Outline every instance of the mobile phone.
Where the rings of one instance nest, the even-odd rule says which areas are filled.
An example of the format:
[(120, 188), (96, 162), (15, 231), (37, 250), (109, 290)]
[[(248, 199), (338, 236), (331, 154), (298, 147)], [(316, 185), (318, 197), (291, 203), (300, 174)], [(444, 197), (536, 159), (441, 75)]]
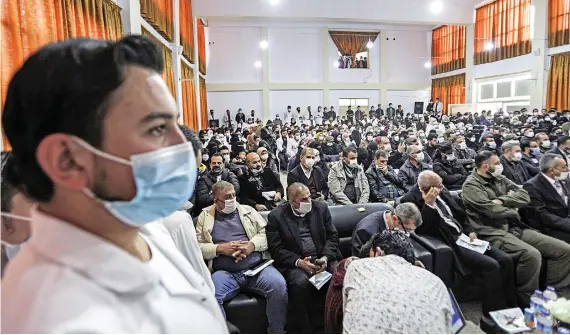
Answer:
[(316, 257), (312, 257), (310, 260), (311, 263), (318, 266), (321, 266), (325, 264), (325, 261)]

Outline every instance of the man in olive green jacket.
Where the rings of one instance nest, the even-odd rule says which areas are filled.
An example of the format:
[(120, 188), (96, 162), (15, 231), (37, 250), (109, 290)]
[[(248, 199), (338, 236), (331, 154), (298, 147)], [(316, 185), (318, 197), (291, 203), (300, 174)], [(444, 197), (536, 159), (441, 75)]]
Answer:
[(540, 233), (524, 224), (519, 216), (518, 209), (527, 206), (531, 200), (527, 191), (501, 175), (503, 168), (497, 155), (489, 151), (481, 151), (475, 158), (476, 168), (463, 184), (462, 197), (470, 223), (480, 238), (489, 241), (492, 247), (501, 249), (515, 258), (517, 266), (516, 271), (517, 290), (521, 304), (528, 305), (531, 296), (538, 287), (542, 258), (548, 260), (547, 273), (547, 283), (557, 288), (562, 288), (570, 285), (570, 245), (562, 241)]

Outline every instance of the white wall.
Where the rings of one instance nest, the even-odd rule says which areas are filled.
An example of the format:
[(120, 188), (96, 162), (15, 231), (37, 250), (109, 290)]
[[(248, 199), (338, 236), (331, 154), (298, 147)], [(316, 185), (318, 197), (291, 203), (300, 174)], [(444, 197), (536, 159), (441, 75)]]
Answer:
[(531, 70), (532, 66), (533, 55), (531, 54), (521, 56), (507, 59), (495, 62), (484, 64), (474, 66), (474, 78), (484, 78), (489, 77), (506, 75), (510, 74), (523, 72)]
[(376, 106), (380, 101), (380, 94), (379, 90), (331, 90), (329, 96), (329, 104), (325, 104), (330, 108), (330, 106), (334, 106), (335, 111), (339, 112), (339, 99), (350, 98), (369, 98), (369, 106), (373, 105)]
[[(233, 119), (234, 119), (238, 109), (241, 108), (246, 115), (246, 119), (250, 114), (251, 109), (256, 111), (256, 117), (262, 118), (262, 91), (240, 91), (238, 92), (207, 92), (208, 110), (214, 109), (214, 116), (222, 122), (225, 114), (226, 110), (230, 110)], [(208, 118), (209, 117), (209, 111), (208, 112)]]
[(321, 29), (317, 28), (268, 28), (269, 78), (270, 82), (278, 82), (282, 83), (295, 82), (321, 82), (323, 78), (322, 64)]
[[(388, 102), (393, 104), (394, 108), (397, 108), (398, 105), (402, 105), (402, 107), (405, 113), (414, 113), (414, 102), (424, 102), (424, 112), (430, 99), (431, 90), (427, 89), (426, 90), (416, 91), (388, 91), (387, 94)], [(384, 110), (387, 106), (383, 106)]]
[(369, 58), (368, 56), (369, 69), (341, 69), (334, 67), (334, 62), (339, 60), (337, 48), (329, 35), (328, 39), (329, 55), (328, 65), (330, 68), (330, 82), (336, 83), (340, 82), (347, 83), (362, 83), (366, 82), (373, 83), (378, 83), (380, 80), (380, 45), (379, 41), (380, 37), (377, 38), (372, 49), (369, 49)]
[(210, 54), (207, 72), (208, 84), (223, 83), (260, 83), (262, 79), (262, 71), (254, 66), (256, 60), (261, 61), (262, 56), (259, 44), (262, 39), (261, 27), (228, 27), (210, 26), (208, 40), (214, 44), (209, 44), (209, 50)]
[(307, 106), (311, 106), (312, 113), (315, 115), (318, 106), (324, 107), (323, 102), (323, 90), (298, 90), (296, 91), (270, 91), (270, 118), (273, 119), (278, 113), (283, 118), (287, 111), (287, 106), (291, 106), (294, 112), (298, 106), (301, 108), (301, 115), (307, 116)]
[(387, 81), (393, 83), (411, 83), (431, 85), (431, 69), (427, 69), (423, 66), (431, 57), (425, 32), (401, 31), (387, 31), (385, 36), (389, 39), (385, 41), (386, 49), (386, 61)]

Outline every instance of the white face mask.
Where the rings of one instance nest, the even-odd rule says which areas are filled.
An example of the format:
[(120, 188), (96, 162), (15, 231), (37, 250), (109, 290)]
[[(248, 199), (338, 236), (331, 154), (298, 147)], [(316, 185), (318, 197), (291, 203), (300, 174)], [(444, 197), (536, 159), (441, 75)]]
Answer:
[(230, 161), (230, 156), (228, 155), (223, 155), (224, 164), (225, 163), (229, 163)]
[(569, 173), (570, 172), (561, 172), (561, 175), (560, 176), (556, 176), (555, 179), (559, 181), (563, 181), (567, 179), (568, 179)]
[(308, 214), (311, 211), (312, 207), (312, 202), (300, 202), (300, 207), (297, 209), (295, 209), (298, 214), (304, 215)]
[(314, 166), (315, 162), (315, 160), (313, 159), (305, 159), (305, 165), (309, 167), (310, 168), (312, 168)]
[(226, 200), (225, 201), (225, 206), (221, 211), (225, 214), (229, 214), (233, 213), (236, 209), (237, 207), (237, 203), (235, 198), (232, 199)]
[(416, 159), (418, 162), (422, 162), (423, 161), (425, 157), (424, 158), (424, 153), (422, 152), (415, 154)]
[(550, 140), (546, 140), (542, 142), (541, 146), (544, 148), (550, 148), (551, 145)]
[(268, 154), (263, 154), (260, 156), (261, 160), (266, 161), (268, 158)]
[(455, 160), (456, 158), (454, 154), (450, 154), (448, 155), (444, 155), (446, 156), (446, 160), (451, 161)]
[(466, 149), (467, 147), (467, 146), (465, 142), (461, 142), (460, 144), (459, 142), (459, 148), (462, 149)]
[(203, 154), (202, 156), (202, 160), (204, 161), (208, 161), (209, 159), (209, 155), (207, 154)]
[(495, 166), (495, 170), (491, 173), (492, 176), (497, 177), (501, 175), (504, 169), (502, 164), (500, 164)]
[(367, 140), (370, 141), (374, 140), (373, 139), (373, 136), (367, 136)]
[(351, 160), (350, 161), (350, 166), (353, 167), (357, 167), (358, 165), (357, 159), (353, 159)]
[(399, 136), (394, 136), (393, 138), (395, 142), (399, 142), (400, 138), (399, 140)]
[(520, 152), (519, 152), (515, 153), (515, 154), (512, 159), (514, 160), (512, 161), (521, 161), (522, 157), (522, 153)]
[(391, 151), (392, 149), (392, 148), (391, 144), (385, 144), (384, 146), (384, 150), (387, 151)]
[(534, 132), (527, 132), (525, 136), (530, 138), (533, 137), (534, 137)]
[(495, 149), (496, 147), (496, 142), (492, 141), (494, 142), (489, 142), (488, 145), (490, 148)]

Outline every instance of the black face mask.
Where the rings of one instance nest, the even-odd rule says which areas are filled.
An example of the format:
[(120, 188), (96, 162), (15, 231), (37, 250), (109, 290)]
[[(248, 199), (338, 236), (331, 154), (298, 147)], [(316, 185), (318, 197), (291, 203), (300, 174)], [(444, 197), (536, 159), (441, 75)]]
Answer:
[(223, 168), (220, 166), (216, 166), (212, 168), (211, 171), (213, 175), (217, 176), (221, 175)]

